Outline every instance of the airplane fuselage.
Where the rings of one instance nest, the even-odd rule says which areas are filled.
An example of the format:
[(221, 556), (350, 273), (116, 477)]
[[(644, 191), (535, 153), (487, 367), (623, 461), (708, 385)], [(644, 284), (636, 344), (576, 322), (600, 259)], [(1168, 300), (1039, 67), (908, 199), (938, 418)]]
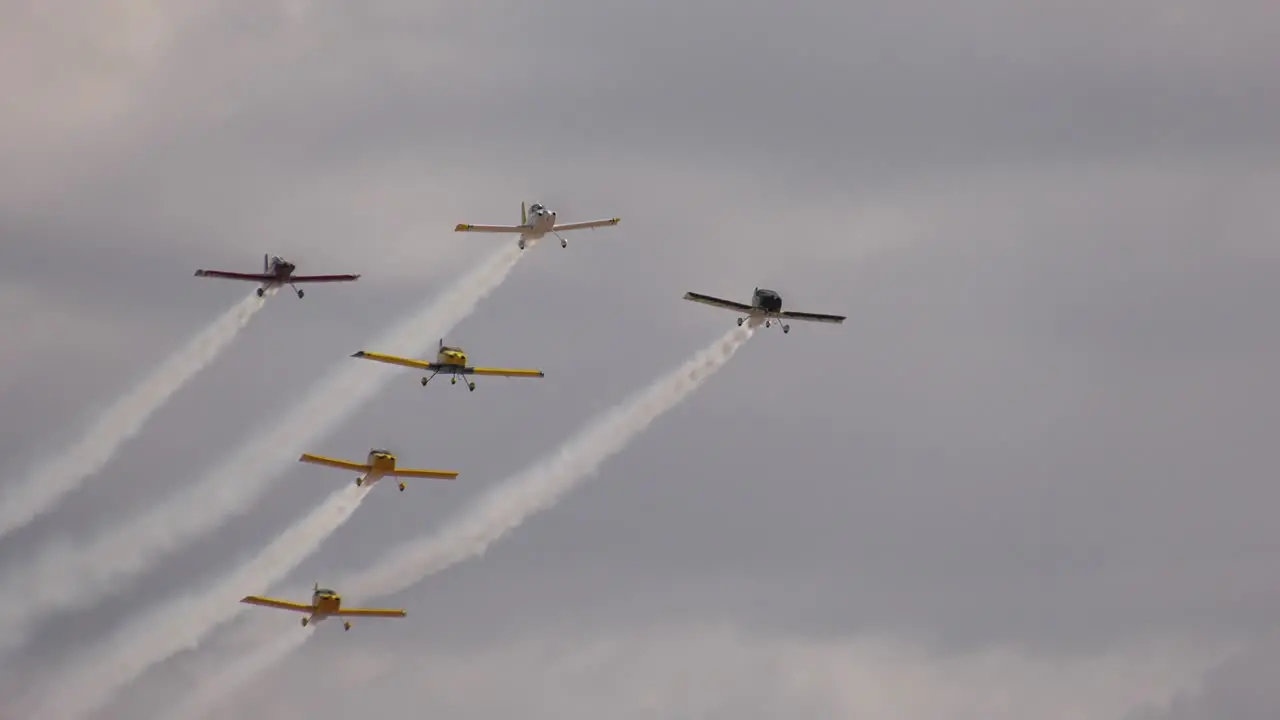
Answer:
[(522, 240), (539, 240), (555, 227), (557, 213), (539, 204), (535, 204), (529, 210), (526, 222), (527, 230), (521, 234)]
[(396, 457), (387, 450), (374, 449), (369, 452), (366, 463), (372, 468), (357, 479), (357, 485), (372, 485), (389, 473), (394, 471), (396, 467)]
[[(318, 589), (313, 593), (312, 604), (313, 610), (309, 616), (302, 619), (301, 624), (305, 627), (309, 625), (315, 625), (323, 621), (341, 609), (341, 597), (332, 590)], [(349, 622), (344, 622), (344, 629), (349, 630), (351, 626)]]

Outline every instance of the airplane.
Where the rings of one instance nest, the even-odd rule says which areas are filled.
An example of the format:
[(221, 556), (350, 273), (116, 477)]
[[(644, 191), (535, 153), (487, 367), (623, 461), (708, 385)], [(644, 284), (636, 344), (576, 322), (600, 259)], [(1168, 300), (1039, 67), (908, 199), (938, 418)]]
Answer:
[[(367, 484), (371, 486), (383, 477), (414, 477), (419, 478), (454, 479), (460, 474), (454, 471), (396, 468), (396, 457), (389, 450), (375, 448), (370, 450), (366, 463), (363, 464), (304, 453), (300, 457), (298, 461), (364, 473), (355, 480), (357, 487)], [(407, 487), (402, 480), (399, 484), (399, 489), (402, 493)]]
[[(435, 363), (359, 350), (350, 357), (363, 358), (379, 362), (430, 371), (431, 375), (422, 377), (421, 384), (425, 387), (432, 378), (441, 373), (452, 375), (450, 384), (456, 384), (459, 375), (471, 375), (517, 377), (545, 377), (544, 371), (533, 369), (512, 369), (471, 367), (467, 365), (467, 354), (461, 348), (445, 346), (441, 338)], [(476, 386), (475, 381), (467, 381), (468, 391), (474, 391)]]
[(269, 288), (289, 285), (300, 299), (304, 296), (304, 291), (296, 287), (296, 283), (318, 283), (351, 282), (360, 278), (360, 274), (320, 275), (293, 275), (296, 265), (278, 256), (263, 255), (263, 273), (244, 273), (199, 269), (194, 272), (195, 277), (209, 277), (258, 282), (262, 284), (257, 290), (257, 296), (262, 297)]
[(747, 313), (747, 317), (738, 319), (738, 326), (749, 320), (752, 326), (758, 326), (762, 322), (767, 327), (771, 327), (773, 320), (777, 319), (784, 333), (789, 333), (790, 325), (781, 321), (785, 319), (842, 324), (846, 316), (788, 311), (782, 310), (782, 299), (777, 291), (756, 287), (753, 292), (751, 304), (749, 305), (691, 292), (686, 292), (684, 299), (726, 309), (735, 310), (742, 313)]
[[(301, 625), (305, 627), (310, 624), (317, 624), (331, 616), (340, 617), (354, 616), (402, 618), (408, 614), (402, 609), (341, 608), (341, 597), (331, 589), (320, 588), (317, 581), (314, 586), (312, 598), (310, 605), (257, 596), (246, 596), (239, 602), (255, 605), (298, 612), (309, 613), (301, 619)], [(344, 620), (344, 631), (350, 630), (352, 623)]]
[(518, 248), (524, 250), (528, 241), (535, 241), (550, 233), (561, 239), (562, 248), (567, 248), (567, 240), (558, 233), (565, 231), (618, 225), (620, 218), (560, 224), (556, 223), (557, 213), (536, 202), (527, 208), (522, 201), (521, 208), (521, 224), (517, 226), (497, 225), (477, 225), (462, 223), (456, 225), (455, 232), (479, 232), (519, 234)]

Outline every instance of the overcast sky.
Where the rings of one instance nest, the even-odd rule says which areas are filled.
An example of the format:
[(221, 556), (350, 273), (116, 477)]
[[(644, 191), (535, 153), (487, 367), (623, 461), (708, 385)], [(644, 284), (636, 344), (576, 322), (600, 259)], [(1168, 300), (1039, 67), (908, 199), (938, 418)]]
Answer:
[[(0, 483), (21, 485), (39, 456), (59, 454), (101, 410), (251, 289), (191, 275), (197, 267), (256, 271), (264, 252), (284, 254), (304, 272), (362, 272), (360, 282), (278, 295), (83, 488), (0, 544), (0, 578), (58, 540), (91, 538), (184, 489), (303, 398), (315, 382), (514, 236), (454, 234), (455, 223), (517, 223), (521, 201), (550, 204), (564, 221), (621, 216), (621, 225), (538, 245), (450, 336), (480, 364), (543, 368), (544, 380), (483, 378), (474, 394), (443, 383), (424, 390), (407, 370), (315, 446), (278, 448), (361, 459), (371, 446), (391, 446), (406, 464), (460, 470), (457, 482), (377, 486), (353, 517), (273, 593), (348, 576), (434, 528), (733, 326), (733, 314), (680, 300), (688, 289), (746, 301), (755, 285), (778, 289), (790, 309), (848, 315), (846, 323), (760, 332), (714, 378), (607, 462), (591, 480), (475, 558), (374, 603), (408, 609), (407, 620), (321, 626), (310, 642), (226, 700), (213, 717), (334, 718), (423, 714), (464, 720), (735, 717), (1194, 720), (1276, 717), (1280, 573), (1274, 468), (1280, 368), (1280, 91), (1280, 6), (1269, 0), (762, 2), (755, 0), (436, 3), (401, 0), (244, 0), (177, 3), (0, 0), (0, 376)], [(87, 650), (167, 599), (233, 570), (352, 475), (299, 465), (240, 516), (90, 607), (41, 623), (22, 652), (0, 658), (3, 691), (45, 688)], [(245, 632), (297, 627), (296, 616), (254, 608), (198, 649), (176, 655), (127, 686), (98, 718), (155, 718), (243, 653)]]

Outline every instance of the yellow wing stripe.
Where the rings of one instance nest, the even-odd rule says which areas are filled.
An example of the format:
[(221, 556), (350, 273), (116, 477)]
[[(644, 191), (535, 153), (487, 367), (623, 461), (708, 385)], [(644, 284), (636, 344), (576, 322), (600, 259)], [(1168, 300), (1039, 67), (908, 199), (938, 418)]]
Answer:
[(528, 377), (545, 377), (544, 371), (533, 369), (520, 369), (486, 368), (476, 367), (467, 369), (469, 374), (485, 376)]
[(338, 616), (353, 616), (382, 617), (401, 618), (407, 615), (406, 611), (402, 609), (378, 609), (358, 608), (356, 609), (340, 609), (332, 614)]
[(246, 596), (239, 602), (255, 605), (298, 612), (303, 612), (310, 613), (314, 610), (313, 606), (276, 599), (256, 596)]
[(386, 475), (396, 477), (413, 477), (424, 478), (447, 479), (454, 479), (460, 474), (455, 471), (420, 469), (402, 469), (398, 468), (393, 471), (387, 472)]
[(423, 370), (431, 370), (433, 364), (425, 361), (388, 355), (374, 352), (367, 352), (362, 350), (355, 353), (350, 357), (361, 358), (371, 360), (378, 362)]
[(298, 461), (313, 464), (323, 465), (340, 469), (364, 472), (371, 470), (371, 466), (365, 464), (303, 453), (300, 457)]

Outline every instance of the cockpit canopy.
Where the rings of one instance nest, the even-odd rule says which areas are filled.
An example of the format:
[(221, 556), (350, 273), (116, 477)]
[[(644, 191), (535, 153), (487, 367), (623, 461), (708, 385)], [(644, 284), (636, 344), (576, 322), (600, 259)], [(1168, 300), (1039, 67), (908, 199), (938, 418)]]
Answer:
[(334, 590), (325, 588), (319, 588), (315, 590), (315, 594), (325, 596), (334, 596), (338, 594)]
[(370, 454), (386, 455), (392, 455), (391, 451), (387, 449), (380, 449), (374, 448), (376, 449), (371, 449)]
[(537, 203), (535, 203), (530, 206), (530, 211), (537, 212), (545, 209), (544, 205)]
[(780, 296), (777, 292), (770, 289), (762, 288), (757, 288), (754, 293), (759, 297), (777, 298)]

